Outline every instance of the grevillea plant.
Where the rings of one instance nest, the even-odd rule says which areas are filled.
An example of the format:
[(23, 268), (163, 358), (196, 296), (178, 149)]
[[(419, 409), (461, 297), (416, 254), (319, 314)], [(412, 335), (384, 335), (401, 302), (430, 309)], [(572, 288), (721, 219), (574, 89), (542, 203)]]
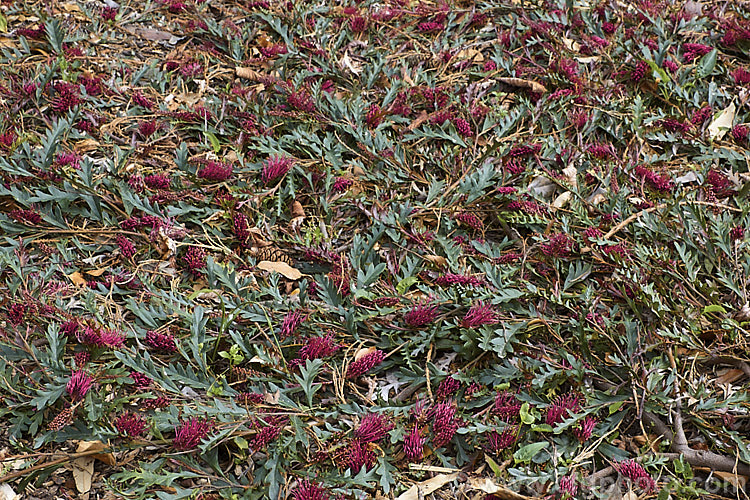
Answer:
[(747, 342), (749, 316), (748, 184), (750, 14), (742, 2), (632, 1), (413, 2), (382, 0), (303, 2), (171, 0), (115, 2), (4, 2), (0, 11), (0, 354), (0, 482), (30, 496), (55, 488), (57, 497), (81, 495), (71, 465), (95, 459), (89, 497), (311, 500), (389, 498), (437, 487), (426, 497), (484, 498), (508, 497), (574, 499), (641, 495), (662, 498), (743, 498), (736, 478), (750, 477)]

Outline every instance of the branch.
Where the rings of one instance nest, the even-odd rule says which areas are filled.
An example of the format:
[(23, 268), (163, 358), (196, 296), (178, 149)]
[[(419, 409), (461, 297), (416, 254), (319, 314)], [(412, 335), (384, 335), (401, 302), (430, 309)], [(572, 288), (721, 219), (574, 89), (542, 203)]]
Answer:
[[(738, 457), (733, 457), (722, 455), (706, 450), (695, 450), (689, 447), (688, 443), (678, 444), (675, 434), (657, 415), (651, 412), (644, 410), (641, 418), (652, 427), (662, 436), (670, 442), (671, 451), (677, 454), (681, 454), (690, 465), (696, 467), (706, 467), (715, 471), (726, 472), (746, 476), (750, 476), (750, 466), (739, 461)], [(615, 386), (606, 381), (597, 381), (594, 383), (604, 390), (608, 390), (615, 387)], [(675, 424), (679, 423), (681, 427), (681, 416), (675, 418)], [(668, 455), (666, 454), (659, 454), (662, 456)], [(604, 473), (606, 469), (599, 472)]]

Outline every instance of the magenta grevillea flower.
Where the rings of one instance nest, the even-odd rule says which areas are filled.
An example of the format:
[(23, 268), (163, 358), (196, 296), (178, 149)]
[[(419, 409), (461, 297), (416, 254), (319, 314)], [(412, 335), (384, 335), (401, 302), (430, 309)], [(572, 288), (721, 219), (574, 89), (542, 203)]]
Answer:
[(280, 330), (280, 337), (283, 339), (293, 335), (297, 329), (306, 318), (301, 312), (297, 311), (289, 311), (283, 318)]
[(616, 471), (644, 490), (649, 492), (655, 489), (656, 483), (648, 472), (638, 463), (633, 460), (626, 460), (615, 465)]
[(160, 333), (153, 331), (148, 331), (144, 340), (145, 344), (155, 350), (167, 353), (173, 353), (177, 351), (177, 347), (174, 335)]
[(367, 18), (360, 16), (356, 16), (349, 19), (349, 27), (353, 32), (358, 33), (365, 31), (367, 27)]
[(130, 239), (125, 236), (119, 233), (116, 237), (116, 242), (120, 250), (120, 254), (126, 259), (131, 259), (135, 255), (136, 251), (135, 246)]
[(120, 348), (124, 343), (125, 338), (122, 334), (109, 330), (101, 330), (95, 329), (89, 326), (82, 328), (79, 327), (76, 333), (76, 338), (80, 343), (96, 347), (103, 347)]
[(90, 352), (86, 351), (80, 351), (75, 353), (74, 358), (74, 363), (77, 368), (81, 368), (87, 365), (91, 358)]
[(352, 471), (357, 473), (361, 470), (363, 466), (368, 470), (374, 467), (376, 459), (374, 451), (370, 450), (368, 444), (356, 439), (350, 443), (346, 453), (346, 458), (347, 464)]
[(143, 433), (147, 426), (146, 421), (138, 415), (130, 412), (127, 412), (120, 415), (115, 422), (114, 425), (120, 434), (132, 437), (138, 437)]
[(185, 268), (192, 274), (196, 276), (200, 275), (200, 271), (206, 267), (206, 253), (204, 249), (196, 246), (189, 246), (182, 260)]
[(144, 177), (143, 181), (145, 185), (152, 189), (169, 189), (171, 184), (171, 180), (169, 176), (162, 174), (153, 174)]
[(238, 212), (234, 214), (233, 219), (233, 229), (236, 237), (240, 244), (243, 248), (249, 246), (250, 241), (250, 237), (249, 226), (247, 217), (243, 214)]
[(674, 187), (674, 183), (669, 178), (655, 173), (643, 165), (638, 165), (633, 170), (634, 174), (641, 178), (653, 189), (660, 192), (670, 192)]
[(263, 394), (260, 393), (242, 392), (235, 396), (236, 401), (244, 405), (253, 404), (257, 405), (263, 402), (265, 398)]
[(21, 223), (38, 224), (40, 223), (42, 219), (40, 213), (35, 210), (31, 209), (14, 209), (7, 214), (16, 221)]
[(707, 45), (695, 43), (686, 43), (682, 45), (683, 57), (684, 62), (693, 62), (697, 58), (701, 57), (709, 53), (714, 48)]
[(159, 397), (149, 399), (141, 398), (140, 403), (143, 409), (159, 409), (168, 407), (171, 403), (171, 399), (166, 396), (157, 396)]
[(82, 400), (91, 387), (93, 380), (88, 374), (81, 370), (78, 370), (73, 372), (71, 377), (66, 386), (66, 390), (73, 400)]
[(750, 132), (750, 128), (745, 125), (737, 125), (732, 128), (730, 133), (736, 142), (742, 142), (746, 141)]
[(543, 254), (552, 257), (567, 257), (570, 253), (573, 242), (567, 235), (563, 233), (552, 235), (546, 243), (541, 244), (541, 250)]
[(50, 86), (54, 91), (54, 96), (51, 100), (51, 105), (54, 111), (61, 113), (65, 113), (78, 105), (82, 102), (80, 95), (80, 90), (78, 85), (63, 81), (59, 81)]
[(486, 304), (480, 301), (473, 304), (462, 320), (461, 326), (465, 328), (475, 328), (482, 325), (495, 324), (499, 322), (497, 315), (490, 304)]
[(305, 343), (298, 352), (298, 358), (291, 361), (290, 364), (295, 365), (303, 364), (307, 360), (317, 359), (327, 357), (332, 355), (339, 350), (341, 346), (335, 342), (333, 334), (329, 333), (324, 336), (308, 338)]
[(128, 376), (134, 380), (134, 385), (139, 389), (147, 387), (152, 383), (152, 379), (142, 373), (134, 371), (131, 371)]
[(448, 273), (435, 279), (435, 284), (442, 286), (462, 285), (477, 286), (482, 286), (482, 281), (475, 276), (455, 274), (453, 273)]
[(580, 442), (584, 442), (588, 440), (591, 436), (595, 427), (597, 422), (596, 417), (588, 416), (581, 420), (578, 424), (573, 430), (573, 432), (576, 437)]
[(256, 451), (261, 450), (265, 448), (280, 435), (284, 424), (286, 423), (286, 418), (282, 416), (278, 416), (276, 417), (269, 417), (266, 419), (267, 425), (258, 430), (250, 444), (251, 448)]
[(99, 333), (100, 344), (107, 347), (114, 348), (118, 348), (124, 346), (125, 338), (124, 334), (116, 332), (112, 330), (100, 330)]
[(568, 417), (570, 412), (577, 412), (581, 410), (580, 398), (578, 394), (573, 393), (569, 393), (557, 397), (551, 406), (547, 409), (546, 422), (549, 425), (554, 426), (562, 422), (566, 418)]
[(519, 416), (521, 407), (521, 404), (514, 394), (512, 394), (507, 391), (503, 391), (496, 394), (492, 412), (507, 422), (511, 419)]
[(139, 123), (138, 128), (138, 132), (140, 136), (144, 138), (148, 138), (156, 132), (158, 128), (158, 123), (152, 120), (150, 121), (144, 121)]
[(744, 85), (750, 83), (750, 71), (743, 68), (736, 68), (731, 74), (734, 80), (737, 85)]
[(198, 170), (196, 174), (199, 178), (214, 182), (219, 182), (227, 180), (233, 174), (233, 166), (228, 163), (213, 161), (208, 161), (203, 167)]
[(293, 490), (292, 495), (294, 500), (329, 500), (330, 498), (327, 490), (315, 482), (306, 479), (300, 481), (297, 487)]
[(460, 388), (461, 382), (451, 376), (449, 376), (443, 380), (440, 384), (436, 393), (436, 399), (441, 400), (445, 399), (457, 392)]
[(470, 123), (466, 120), (462, 118), (458, 118), (454, 120), (455, 127), (459, 134), (465, 137), (469, 137), (473, 135), (473, 132)]
[(360, 424), (354, 432), (355, 438), (365, 443), (372, 443), (380, 441), (386, 437), (388, 431), (392, 430), (395, 425), (388, 421), (387, 417), (381, 414), (369, 413), (362, 418)]
[(408, 312), (404, 316), (405, 323), (410, 327), (417, 328), (430, 324), (437, 318), (438, 312), (438, 306), (430, 306), (426, 304), (417, 304)]
[(405, 455), (408, 460), (413, 461), (419, 460), (423, 454), (423, 447), (427, 439), (420, 436), (419, 428), (415, 425), (409, 433), (405, 435), (404, 439), (403, 450)]
[(637, 83), (645, 77), (648, 74), (649, 66), (647, 62), (643, 61), (639, 61), (635, 66), (630, 75), (632, 81)]
[(497, 454), (506, 449), (510, 448), (515, 443), (518, 432), (518, 425), (507, 425), (500, 434), (496, 431), (490, 432), (488, 436), (488, 447), (493, 453)]
[(193, 417), (188, 420), (181, 421), (176, 429), (176, 433), (173, 442), (174, 448), (178, 450), (187, 450), (195, 448), (200, 442), (200, 441), (206, 437), (213, 427), (213, 423), (203, 418), (197, 417)]
[(366, 373), (376, 366), (382, 363), (385, 357), (384, 352), (376, 349), (369, 352), (357, 360), (351, 363), (348, 368), (346, 374), (346, 378), (356, 378)]
[(343, 192), (347, 190), (353, 183), (353, 181), (344, 177), (337, 177), (334, 181), (332, 186), (332, 190), (336, 192)]
[(263, 166), (261, 174), (261, 179), (264, 184), (268, 184), (285, 175), (292, 168), (294, 161), (289, 157), (275, 155), (267, 159)]
[(476, 230), (482, 231), (483, 227), (483, 222), (474, 214), (467, 212), (462, 212), (455, 215), (455, 219), (468, 226)]
[(577, 494), (578, 488), (575, 476), (570, 475), (568, 476), (564, 476), (559, 479), (558, 488), (560, 495), (562, 500), (566, 500), (573, 497)]
[(382, 121), (382, 110), (378, 104), (371, 104), (366, 114), (365, 121), (370, 128), (376, 128)]
[(433, 436), (432, 440), (435, 447), (438, 448), (446, 446), (451, 440), (460, 426), (461, 421), (456, 416), (456, 406), (454, 402), (446, 402), (444, 403), (439, 403), (432, 409), (433, 421)]

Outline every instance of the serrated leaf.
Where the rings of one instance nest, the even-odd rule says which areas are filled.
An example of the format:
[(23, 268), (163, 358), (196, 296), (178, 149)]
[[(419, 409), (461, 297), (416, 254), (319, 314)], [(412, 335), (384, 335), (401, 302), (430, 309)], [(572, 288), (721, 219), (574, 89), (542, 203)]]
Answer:
[(54, 50), (58, 54), (62, 52), (63, 43), (64, 39), (64, 34), (57, 19), (52, 19), (45, 23), (45, 29), (48, 40), (51, 46)]

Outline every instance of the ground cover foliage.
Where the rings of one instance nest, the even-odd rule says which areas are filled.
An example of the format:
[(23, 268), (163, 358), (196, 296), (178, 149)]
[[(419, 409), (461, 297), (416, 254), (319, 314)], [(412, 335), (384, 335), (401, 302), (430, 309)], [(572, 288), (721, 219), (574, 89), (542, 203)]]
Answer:
[(388, 1), (300, 2), (170, 0), (153, 2), (2, 2), (0, 49), (0, 205), (2, 308), (0, 347), (2, 481), (37, 498), (82, 494), (127, 498), (422, 498), (585, 498), (590, 497), (747, 498), (743, 480), (750, 476), (748, 378), (748, 112), (750, 20), (742, 2), (477, 2)]

